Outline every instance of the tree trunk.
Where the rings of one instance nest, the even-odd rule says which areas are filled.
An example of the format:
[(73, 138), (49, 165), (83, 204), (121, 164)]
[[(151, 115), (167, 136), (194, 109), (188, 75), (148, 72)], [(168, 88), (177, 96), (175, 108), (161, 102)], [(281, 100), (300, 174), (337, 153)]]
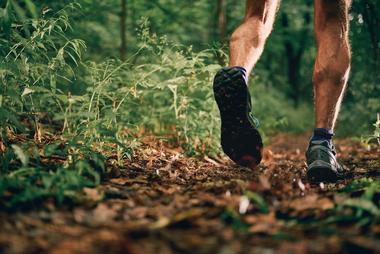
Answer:
[(378, 31), (378, 27), (380, 23), (379, 17), (378, 16), (376, 12), (376, 8), (374, 4), (370, 1), (366, 0), (364, 8), (362, 10), (364, 15), (363, 16), (364, 21), (367, 26), (370, 39), (372, 44), (373, 50), (373, 59), (375, 64), (374, 66), (376, 70), (378, 62), (378, 60), (377, 62), (379, 50), (378, 44), (380, 41), (380, 37)]
[[(302, 57), (304, 53), (305, 48), (307, 41), (308, 34), (308, 30), (307, 26), (310, 24), (311, 20), (310, 14), (307, 11), (304, 15), (305, 29), (301, 30), (300, 34), (290, 34), (287, 29), (289, 28), (289, 20), (287, 14), (284, 12), (282, 16), (282, 25), (285, 31), (285, 54), (287, 58), (287, 76), (289, 84), (291, 87), (290, 97), (291, 97), (296, 108), (299, 106), (300, 96), (300, 70)], [(295, 38), (300, 38), (299, 41), (295, 41), (294, 42)], [(294, 46), (298, 44), (298, 47)]]
[(218, 28), (218, 33), (220, 42), (225, 42), (226, 40), (226, 1), (224, 0), (218, 0), (217, 10)]
[(125, 61), (126, 57), (127, 44), (126, 31), (126, 27), (127, 9), (127, 0), (121, 0), (121, 4), (120, 21), (120, 36), (121, 40), (120, 51), (120, 59), (123, 61)]

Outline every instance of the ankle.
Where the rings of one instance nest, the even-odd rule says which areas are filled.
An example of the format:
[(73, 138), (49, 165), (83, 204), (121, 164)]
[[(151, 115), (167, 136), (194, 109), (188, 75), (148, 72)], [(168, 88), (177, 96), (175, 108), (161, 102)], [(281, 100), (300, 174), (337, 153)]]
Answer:
[(315, 128), (313, 132), (313, 134), (310, 140), (311, 141), (327, 141), (332, 142), (332, 139), (334, 135), (333, 131), (331, 129), (323, 128)]
[(232, 68), (237, 69), (238, 69), (242, 75), (244, 79), (246, 82), (247, 85), (248, 83), (248, 78), (247, 71), (244, 67), (240, 66), (232, 66), (228, 68), (234, 69)]

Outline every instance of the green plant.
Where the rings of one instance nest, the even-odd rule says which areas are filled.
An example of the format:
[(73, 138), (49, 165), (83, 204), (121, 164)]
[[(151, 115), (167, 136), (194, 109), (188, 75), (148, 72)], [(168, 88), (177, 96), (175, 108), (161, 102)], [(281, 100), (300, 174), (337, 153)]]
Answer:
[(361, 137), (362, 142), (368, 145), (369, 145), (372, 143), (378, 143), (376, 144), (380, 145), (380, 114), (377, 114), (377, 121), (373, 124), (374, 128), (374, 130), (373, 134), (364, 136)]
[[(79, 6), (75, 4), (71, 4), (56, 12), (49, 9), (43, 11), (41, 17), (36, 18), (34, 13), (30, 19), (17, 5), (14, 1), (7, 1), (3, 14), (1, 35), (3, 39), (0, 48), (1, 59), (0, 74), (1, 83), (0, 92), (0, 144), (1, 148), (0, 159), (1, 170), (0, 187), (1, 206), (9, 208), (23, 204), (34, 203), (51, 197), (59, 204), (66, 200), (76, 200), (76, 192), (87, 186), (94, 186), (100, 183), (100, 178), (105, 170), (105, 158), (100, 151), (93, 148), (95, 142), (100, 140), (112, 142), (118, 145), (118, 134), (114, 131), (103, 131), (101, 123), (95, 126), (98, 139), (90, 138), (85, 138), (83, 129), (81, 125), (84, 114), (77, 111), (77, 104), (85, 98), (70, 88), (76, 82), (78, 73), (82, 72), (82, 54), (86, 47), (82, 40), (67, 38), (66, 33), (71, 28), (68, 13)], [(125, 146), (119, 142), (120, 146)]]
[[(1, 172), (0, 190), (1, 206), (10, 207), (37, 202), (51, 197), (59, 204), (66, 200), (75, 200), (75, 194), (84, 187), (99, 185), (101, 175), (106, 171), (105, 164), (113, 154), (117, 154), (116, 166), (123, 166), (123, 160), (129, 158), (138, 144), (138, 133), (150, 133), (168, 138), (173, 144), (183, 146), (189, 154), (217, 153), (219, 124), (216, 117), (217, 112), (210, 86), (213, 74), (220, 66), (206, 64), (212, 53), (208, 51), (194, 53), (191, 49), (168, 42), (165, 37), (159, 37), (150, 32), (146, 20), (142, 21), (140, 49), (131, 58), (124, 62), (114, 59), (107, 59), (102, 62), (84, 61), (82, 57), (86, 47), (84, 41), (68, 37), (68, 32), (71, 28), (68, 13), (79, 6), (73, 3), (56, 12), (48, 9), (42, 12), (41, 17), (36, 18), (18, 17), (7, 4), (10, 17), (10, 30), (1, 30), (1, 34), (8, 37), (7, 43), (1, 45), (2, 59), (0, 73), (2, 83), (0, 93)], [(131, 63), (138, 58), (145, 63)], [(147, 55), (151, 56), (149, 61), (143, 58)]]

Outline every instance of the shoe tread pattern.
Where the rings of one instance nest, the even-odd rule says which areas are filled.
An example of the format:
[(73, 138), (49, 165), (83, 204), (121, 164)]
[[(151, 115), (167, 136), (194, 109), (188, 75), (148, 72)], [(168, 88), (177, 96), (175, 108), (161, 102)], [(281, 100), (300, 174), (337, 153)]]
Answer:
[(234, 68), (224, 68), (219, 71), (215, 77), (213, 86), (215, 98), (219, 108), (221, 119), (221, 142), (223, 150), (233, 161), (239, 164), (245, 164), (241, 162), (243, 157), (248, 156), (252, 156), (255, 160), (257, 165), (260, 163), (262, 155), (262, 150), (263, 146), (261, 137), (251, 116), (251, 104), (249, 91), (243, 76), (239, 70)]

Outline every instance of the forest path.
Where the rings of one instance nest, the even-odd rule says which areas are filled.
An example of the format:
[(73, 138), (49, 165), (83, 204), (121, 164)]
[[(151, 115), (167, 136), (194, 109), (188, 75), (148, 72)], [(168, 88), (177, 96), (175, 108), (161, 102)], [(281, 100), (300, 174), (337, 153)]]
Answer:
[[(307, 144), (307, 136), (277, 135), (266, 151), (264, 163), (255, 171), (235, 166), (228, 161), (207, 158), (201, 161), (195, 158), (184, 157), (178, 150), (168, 148), (157, 142), (151, 142), (143, 147), (132, 160), (127, 162), (123, 170), (111, 172), (110, 178), (96, 189), (85, 189), (86, 200), (82, 205), (71, 208), (60, 209), (49, 203), (44, 210), (12, 213), (0, 213), (0, 253), (129, 253), (133, 254), (207, 253), (233, 254), (238, 253), (326, 253), (348, 253), (360, 251), (379, 252), (380, 220), (364, 227), (359, 227), (338, 215), (336, 205), (353, 196), (361, 195), (362, 189), (358, 188), (349, 193), (337, 192), (356, 178), (369, 177), (375, 179), (380, 175), (379, 156), (380, 148), (369, 151), (358, 142), (343, 139), (337, 142), (339, 157), (350, 170), (349, 177), (336, 184), (309, 185), (305, 178), (304, 150)], [(377, 188), (374, 197), (378, 206), (380, 194)], [(325, 218), (335, 220), (340, 223), (329, 224)]]

